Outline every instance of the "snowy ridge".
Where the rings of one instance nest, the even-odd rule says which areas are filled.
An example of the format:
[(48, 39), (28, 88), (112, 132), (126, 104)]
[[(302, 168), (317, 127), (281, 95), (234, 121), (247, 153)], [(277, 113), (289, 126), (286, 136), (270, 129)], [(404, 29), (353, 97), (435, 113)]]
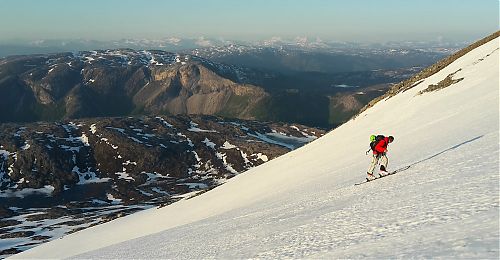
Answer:
[[(497, 38), (464, 55), (439, 72), (421, 82), (415, 87), (377, 104), (351, 121), (309, 144), (255, 168), (202, 195), (158, 209), (150, 209), (69, 235), (14, 256), (13, 258), (60, 258), (65, 257), (88, 258), (175, 258), (179, 259), (208, 258), (353, 258), (365, 257), (382, 258), (436, 257), (483, 258), (499, 258), (499, 206), (498, 195), (499, 131), (498, 102), (499, 97), (498, 42)], [(389, 146), (389, 168), (395, 169), (404, 166), (411, 166), (407, 170), (362, 186), (352, 186), (356, 182), (363, 179), (370, 159), (364, 155), (369, 137), (373, 132), (395, 136), (395, 142)], [(455, 77), (464, 79), (439, 91), (417, 94), (432, 84), (436, 84), (455, 71)]]
[[(120, 67), (141, 65), (150, 67), (163, 66), (169, 66), (177, 64), (183, 65), (190, 61), (195, 62), (199, 62), (212, 68), (219, 73), (227, 74), (235, 74), (238, 80), (242, 82), (246, 80), (244, 69), (234, 65), (229, 65), (212, 61), (208, 59), (189, 54), (175, 53), (158, 50), (145, 50), (139, 51), (128, 49), (119, 49), (115, 50), (106, 50), (84, 51), (72, 54), (74, 56), (65, 56), (48, 59), (47, 64), (50, 68), (47, 74), (60, 64), (63, 63), (67, 64), (68, 59), (75, 62), (81, 62), (87, 64), (101, 64), (109, 66), (116, 66)], [(88, 83), (93, 83), (94, 79), (90, 79)]]
[(409, 55), (421, 52), (428, 52), (445, 53), (450, 54), (459, 50), (456, 46), (431, 46), (435, 44), (401, 43), (397, 43), (373, 46), (369, 44), (349, 43), (345, 42), (325, 43), (321, 41), (308, 41), (308, 39), (299, 39), (295, 42), (286, 42), (279, 38), (256, 43), (243, 44), (229, 43), (231, 44), (202, 47), (198, 47), (192, 50), (191, 54), (198, 56), (210, 58), (221, 58), (233, 55), (258, 54), (264, 52), (277, 54), (292, 55), (297, 52), (310, 52), (317, 51), (325, 53), (338, 53), (356, 56), (365, 56), (377, 54), (394, 55)]
[[(108, 49), (104, 50), (82, 51), (71, 53), (48, 54), (40, 55), (30, 55), (25, 57), (33, 59), (32, 63), (37, 63), (44, 68), (44, 76), (49, 76), (49, 74), (68, 68), (72, 70), (79, 70), (83, 75), (90, 66), (120, 67), (143, 66), (150, 68), (166, 67), (191, 63), (200, 63), (212, 69), (218, 74), (229, 76), (235, 80), (243, 81), (247, 80), (246, 71), (249, 69), (234, 65), (230, 65), (212, 61), (206, 58), (190, 54), (178, 52), (177, 53), (159, 50), (144, 50), (122, 49)], [(96, 81), (96, 79), (86, 78), (86, 83), (90, 85)], [(6, 61), (13, 60), (16, 56), (6, 58)], [(38, 76), (31, 73), (30, 78)], [(34, 67), (34, 64), (29, 65)]]

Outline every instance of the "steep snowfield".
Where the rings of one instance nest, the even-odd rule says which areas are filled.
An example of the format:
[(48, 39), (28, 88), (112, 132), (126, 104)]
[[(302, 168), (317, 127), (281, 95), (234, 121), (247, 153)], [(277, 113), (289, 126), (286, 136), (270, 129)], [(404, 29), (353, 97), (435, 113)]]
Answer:
[[(164, 208), (147, 210), (67, 236), (14, 256), (13, 258), (170, 258), (181, 259), (204, 258), (293, 258), (422, 257), (499, 258), (499, 43), (498, 38), (475, 49), (415, 87), (379, 103), (359, 116), (314, 142), (238, 176), (221, 186), (200, 196), (178, 202)], [(352, 185), (363, 180), (371, 157), (365, 155), (369, 136), (378, 133), (395, 136), (395, 141), (389, 147), (389, 170), (407, 166), (411, 168), (391, 176), (359, 186)], [(416, 95), (430, 84), (435, 84), (456, 71), (454, 78), (464, 80), (439, 91)]]

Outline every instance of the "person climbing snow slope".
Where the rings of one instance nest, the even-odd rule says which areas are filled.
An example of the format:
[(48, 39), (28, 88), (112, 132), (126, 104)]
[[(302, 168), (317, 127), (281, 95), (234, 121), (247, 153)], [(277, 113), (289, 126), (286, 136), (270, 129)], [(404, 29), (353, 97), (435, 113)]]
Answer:
[(388, 163), (387, 152), (387, 148), (388, 144), (394, 141), (394, 136), (385, 137), (380, 135), (373, 138), (372, 135), (373, 140), (370, 145), (373, 152), (372, 156), (372, 160), (367, 173), (368, 176), (366, 181), (370, 181), (376, 178), (373, 173), (374, 170), (380, 160), (380, 169), (379, 174), (381, 177), (388, 174), (387, 169)]

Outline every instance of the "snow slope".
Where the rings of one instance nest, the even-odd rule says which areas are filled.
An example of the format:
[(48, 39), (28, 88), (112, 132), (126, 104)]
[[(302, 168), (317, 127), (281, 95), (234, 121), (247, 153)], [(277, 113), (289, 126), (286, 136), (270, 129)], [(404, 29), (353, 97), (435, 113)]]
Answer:
[[(147, 210), (75, 233), (14, 256), (11, 258), (173, 258), (177, 259), (208, 258), (351, 258), (363, 257), (384, 258), (432, 257), (487, 258), (499, 259), (499, 44), (498, 38), (473, 50), (415, 87), (377, 104), (354, 119), (315, 141), (236, 177), (219, 187), (202, 195), (175, 203), (164, 208)], [(370, 160), (365, 154), (370, 134), (395, 135), (395, 141), (389, 147), (389, 170), (407, 166), (411, 168), (391, 176), (359, 186), (352, 185), (363, 180)], [(454, 78), (463, 80), (439, 91), (416, 95), (430, 84), (435, 84), (456, 71)]]

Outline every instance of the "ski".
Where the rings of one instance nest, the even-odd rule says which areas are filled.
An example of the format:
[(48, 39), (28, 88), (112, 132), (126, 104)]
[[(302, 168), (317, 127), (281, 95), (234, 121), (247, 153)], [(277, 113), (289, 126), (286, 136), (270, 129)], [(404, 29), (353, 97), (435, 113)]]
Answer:
[(407, 166), (403, 167), (388, 173), (388, 174), (381, 176), (383, 175), (380, 175), (374, 179), (370, 180), (366, 179), (365, 181), (353, 184), (355, 185), (355, 186), (370, 182), (374, 181), (375, 180), (389, 176), (408, 169), (411, 166)]
[(365, 179), (365, 181), (353, 184), (355, 185), (355, 186), (370, 182), (376, 180), (374, 179), (371, 180)]

